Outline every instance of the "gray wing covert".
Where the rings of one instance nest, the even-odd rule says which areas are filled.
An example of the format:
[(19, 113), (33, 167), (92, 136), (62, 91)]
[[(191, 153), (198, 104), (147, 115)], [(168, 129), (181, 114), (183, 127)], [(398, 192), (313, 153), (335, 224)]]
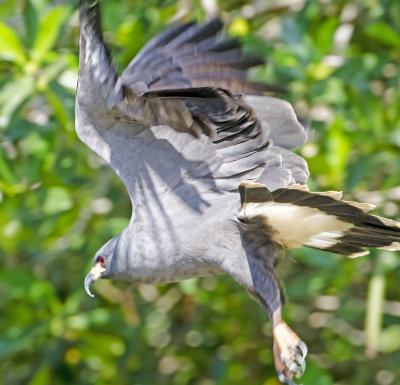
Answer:
[(247, 70), (252, 67), (264, 63), (258, 56), (244, 54), (239, 41), (235, 39), (225, 39), (221, 37), (222, 23), (218, 20), (213, 20), (208, 23), (200, 25), (194, 22), (170, 28), (154, 38), (142, 49), (125, 70), (121, 76), (121, 83), (136, 94), (142, 94), (148, 91), (167, 89), (174, 89), (206, 87), (217, 87), (231, 90), (234, 94), (244, 94), (259, 95), (266, 91), (276, 91), (281, 89), (275, 86), (263, 83), (251, 82), (247, 80)]
[(265, 184), (271, 192), (278, 188), (289, 186), (296, 183), (301, 184), (305, 184), (308, 178), (309, 174), (307, 163), (302, 157), (291, 151), (291, 150), (299, 147), (305, 143), (307, 139), (307, 130), (298, 120), (292, 107), (287, 101), (267, 96), (244, 96), (246, 102), (254, 112), (254, 114), (268, 127), (269, 137), (273, 144), (267, 156), (267, 166), (256, 182)]
[[(275, 134), (274, 125), (259, 116), (239, 93), (259, 94), (274, 87), (246, 81), (246, 70), (262, 61), (243, 54), (237, 41), (220, 38), (221, 23), (217, 20), (201, 26), (193, 23), (173, 28), (158, 36), (147, 44), (118, 79), (102, 37), (98, 4), (90, 7), (86, 1), (81, 9), (80, 74), (77, 98), (77, 132), (81, 139), (112, 166), (125, 184), (135, 205), (143, 192), (157, 196), (168, 190), (172, 190), (183, 199), (192, 193), (197, 196), (192, 186), (196, 179), (196, 190), (203, 182), (209, 190), (224, 191), (236, 190), (241, 180), (257, 180), (269, 170), (268, 180), (277, 180), (280, 187), (286, 186), (290, 181), (286, 174), (292, 175), (285, 162), (286, 157), (269, 151), (271, 144), (270, 136)], [(95, 95), (96, 104), (91, 98)]]
[[(265, 182), (270, 189), (286, 186), (293, 183), (304, 183), (308, 176), (308, 169), (304, 160), (284, 149), (300, 146), (305, 140), (305, 130), (299, 123), (291, 106), (286, 102), (275, 98), (258, 96), (239, 96), (243, 94), (259, 95), (266, 91), (277, 90), (274, 86), (247, 81), (246, 69), (263, 62), (258, 58), (244, 54), (237, 40), (225, 40), (221, 38), (220, 31), (222, 27), (220, 21), (214, 20), (207, 24), (201, 25), (191, 23), (169, 29), (149, 42), (133, 60), (121, 76), (120, 85), (130, 97), (130, 111), (134, 111), (140, 99), (143, 117), (154, 125), (165, 124), (180, 132), (188, 132), (197, 137), (203, 134), (208, 137), (221, 166), (206, 177), (212, 178), (218, 189), (235, 191), (239, 182), (244, 179)], [(280, 145), (271, 147), (272, 143)]]

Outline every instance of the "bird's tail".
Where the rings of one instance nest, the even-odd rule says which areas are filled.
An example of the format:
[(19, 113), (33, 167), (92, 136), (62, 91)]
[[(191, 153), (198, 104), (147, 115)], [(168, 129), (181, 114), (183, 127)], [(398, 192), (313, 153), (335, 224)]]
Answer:
[(287, 248), (295, 248), (303, 245), (314, 248), (354, 257), (369, 254), (364, 248), (375, 248), (393, 251), (400, 250), (400, 223), (394, 221), (366, 213), (374, 208), (372, 204), (344, 201), (340, 201), (341, 193), (334, 191), (310, 193), (306, 185), (293, 185), (288, 188), (283, 188), (270, 192), (264, 185), (250, 182), (242, 182), (239, 186), (241, 201), (240, 219), (246, 223), (256, 223), (264, 230), (273, 241)]

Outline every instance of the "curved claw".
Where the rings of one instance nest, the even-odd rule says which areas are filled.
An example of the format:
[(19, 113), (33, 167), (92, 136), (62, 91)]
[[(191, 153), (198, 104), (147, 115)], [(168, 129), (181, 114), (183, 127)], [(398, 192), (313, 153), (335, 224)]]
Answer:
[[(290, 371), (294, 373), (297, 378), (302, 376), (306, 368), (306, 363), (305, 359), (307, 352), (307, 348), (305, 344), (300, 340), (298, 345), (294, 348), (290, 349), (293, 355), (293, 360), (292, 364), (288, 367)], [(305, 355), (304, 352), (302, 349), (304, 349), (305, 346)], [(299, 346), (302, 345), (301, 347)]]
[(284, 383), (290, 385), (302, 385), (300, 384), (295, 383), (293, 379), (291, 378), (286, 377), (284, 373), (280, 371), (278, 371), (277, 374), (278, 380), (282, 383)]
[(306, 363), (302, 356), (299, 353), (295, 352), (295, 349), (291, 349), (291, 350), (293, 354), (293, 358), (292, 359), (288, 359), (281, 355), (281, 359), (290, 372), (294, 374), (297, 378), (301, 377), (304, 372), (306, 367)]
[(308, 353), (308, 348), (306, 344), (301, 340), (300, 340), (297, 345), (297, 349), (299, 350), (302, 355), (302, 359), (304, 360)]

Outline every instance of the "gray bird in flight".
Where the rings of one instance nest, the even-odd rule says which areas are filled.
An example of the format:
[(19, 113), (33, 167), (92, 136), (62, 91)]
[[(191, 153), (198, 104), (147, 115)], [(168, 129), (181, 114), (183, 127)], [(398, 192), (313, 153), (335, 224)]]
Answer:
[(275, 91), (273, 86), (247, 81), (245, 70), (261, 63), (258, 58), (244, 55), (238, 41), (221, 38), (221, 24), (217, 19), (202, 25), (190, 23), (168, 29), (148, 42), (119, 77), (113, 65), (111, 56), (103, 40), (98, 0), (80, 0), (79, 77), (76, 100), (76, 130), (79, 138), (113, 168), (127, 188), (133, 207), (130, 223), (123, 231), (100, 248), (94, 258), (93, 267), (85, 278), (85, 290), (91, 295), (89, 288), (96, 279), (103, 278), (157, 284), (208, 275), (229, 274), (263, 305), (272, 321), (275, 364), (280, 381), (294, 385), (293, 377), (301, 375), (305, 368), (306, 346), (282, 319), (283, 291), (274, 269), (283, 249), (306, 246), (354, 257), (366, 254), (364, 247), (400, 250), (400, 223), (366, 213), (374, 207), (370, 204), (341, 201), (339, 192), (310, 192), (305, 184), (309, 174), (305, 160), (289, 150), (301, 146), (306, 140), (306, 130), (298, 121), (291, 105), (285, 101), (262, 95), (267, 91)]

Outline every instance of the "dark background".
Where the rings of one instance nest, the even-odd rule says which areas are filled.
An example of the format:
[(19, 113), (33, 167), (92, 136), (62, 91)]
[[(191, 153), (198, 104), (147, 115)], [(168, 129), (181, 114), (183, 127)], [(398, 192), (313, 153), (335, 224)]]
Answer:
[[(77, 45), (78, 31), (77, 3), (40, 0), (5, 0), (0, 3), (0, 275), (0, 384), (65, 384), (278, 385), (273, 365), (271, 327), (264, 311), (229, 276), (195, 279), (159, 287), (104, 281), (95, 284), (96, 299), (89, 298), (83, 290), (83, 281), (96, 250), (128, 223), (131, 208), (125, 189), (114, 173), (77, 139), (74, 129), (74, 98), (78, 67)], [(173, 20), (201, 20), (216, 14), (227, 24), (226, 34), (242, 39), (247, 50), (265, 56), (267, 63), (251, 72), (250, 77), (284, 86), (299, 115), (312, 120), (310, 141), (298, 152), (307, 158), (312, 175), (308, 184), (314, 190), (344, 190), (346, 199), (375, 202), (377, 214), (399, 219), (400, 186), (400, 97), (399, 86), (400, 56), (400, 2), (396, 0), (337, 1), (265, 0), (189, 1), (119, 0), (102, 2), (105, 38), (121, 71), (144, 44)], [(347, 258), (303, 248), (288, 256), (280, 269), (286, 285), (288, 301), (284, 317), (309, 346), (307, 370), (300, 382), (306, 385), (400, 384), (400, 254), (373, 250), (369, 256), (351, 260)]]

